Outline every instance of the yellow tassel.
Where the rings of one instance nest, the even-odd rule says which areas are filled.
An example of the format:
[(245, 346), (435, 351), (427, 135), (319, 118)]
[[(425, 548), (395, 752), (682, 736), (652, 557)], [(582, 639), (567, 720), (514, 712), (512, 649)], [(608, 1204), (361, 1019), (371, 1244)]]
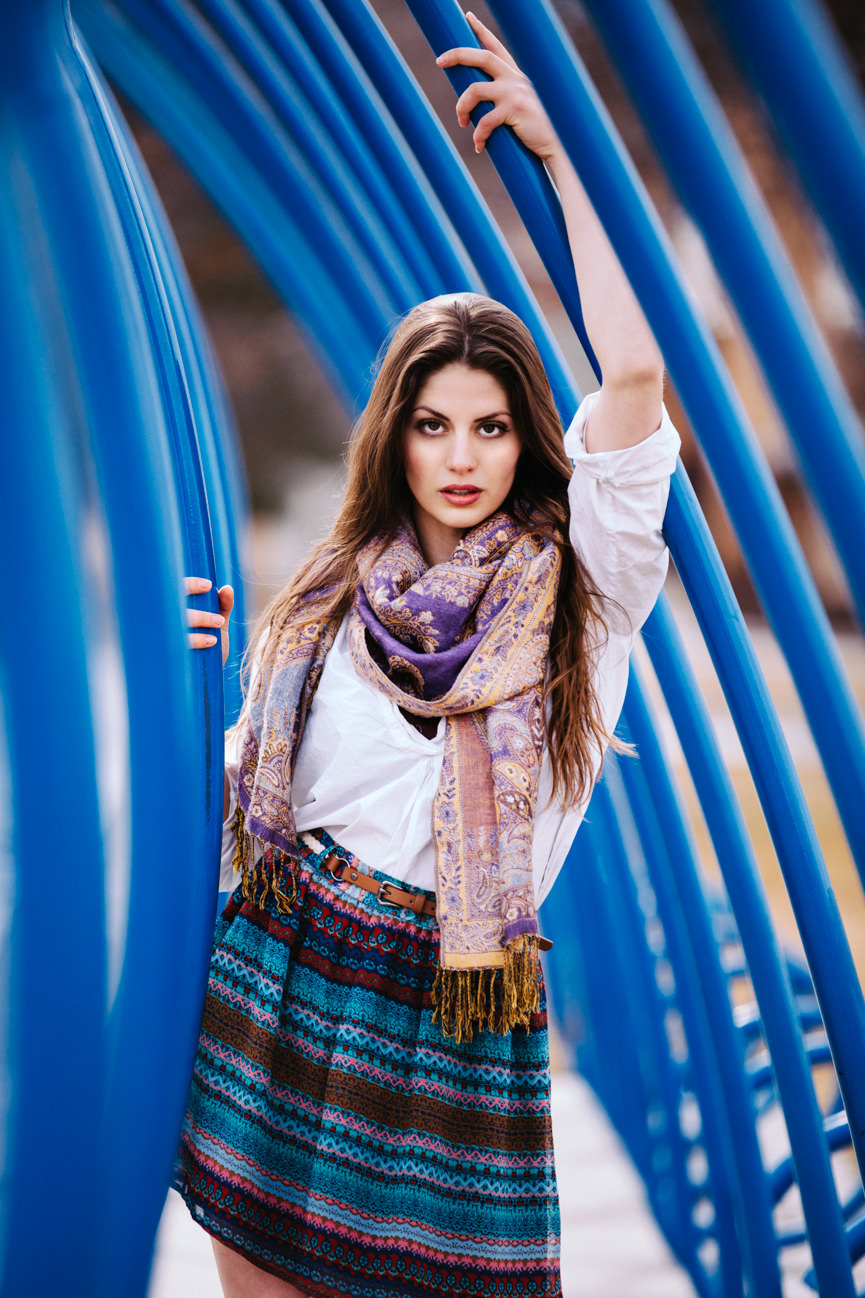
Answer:
[(458, 1044), (472, 1040), (476, 1029), (485, 1029), (505, 1034), (519, 1026), (529, 1029), (532, 1013), (539, 1009), (539, 944), (536, 935), (528, 935), (506, 948), (504, 968), (458, 969), (438, 968), (432, 991), (434, 1008), (433, 1021), (439, 1023), (445, 1036), (454, 1038)]
[[(242, 895), (259, 909), (263, 908), (268, 895), (272, 892), (280, 913), (289, 914), (298, 900), (298, 891), (295, 860), (268, 844), (259, 862), (255, 863), (251, 836), (246, 829), (244, 812), (238, 803), (232, 826), (236, 840), (233, 868), (241, 874)], [(287, 872), (290, 882), (290, 889), (287, 894), (281, 885), (281, 880)]]

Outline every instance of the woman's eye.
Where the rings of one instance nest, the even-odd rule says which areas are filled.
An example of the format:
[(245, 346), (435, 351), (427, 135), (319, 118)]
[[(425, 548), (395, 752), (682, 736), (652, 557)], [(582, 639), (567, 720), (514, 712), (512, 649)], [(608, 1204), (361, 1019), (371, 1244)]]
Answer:
[(505, 425), (498, 423), (485, 423), (479, 428), (483, 436), (490, 437), (498, 436), (508, 431)]
[(442, 429), (442, 425), (440, 421), (433, 419), (427, 419), (419, 422), (418, 427), (422, 432), (434, 435), (439, 433)]

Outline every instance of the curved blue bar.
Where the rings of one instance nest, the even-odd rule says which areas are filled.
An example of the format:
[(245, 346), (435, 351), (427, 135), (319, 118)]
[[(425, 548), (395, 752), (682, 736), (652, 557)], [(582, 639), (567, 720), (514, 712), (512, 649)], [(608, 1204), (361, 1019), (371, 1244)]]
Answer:
[[(399, 258), (418, 280), (413, 301), (433, 296), (439, 291), (442, 274), (437, 258), (457, 275), (456, 283), (465, 282), (470, 268), (456, 255), (457, 251), (437, 224), (429, 220), (425, 234), (433, 233), (434, 245), (432, 249), (416, 229), (405, 194), (400, 192), (398, 180), (380, 166), (358, 128), (319, 66), (297, 27), (287, 13), (264, 0), (241, 0), (243, 10), (295, 87), (308, 119), (314, 118), (318, 128), (327, 135), (329, 153), (341, 158), (341, 165), (354, 179), (355, 191), (366, 196), (397, 250)], [(418, 187), (418, 177), (405, 164), (399, 151), (395, 150), (401, 180), (412, 175), (413, 189)]]
[[(717, 1227), (722, 1245), (722, 1269), (726, 1278), (726, 1293), (747, 1292), (780, 1296), (780, 1282), (769, 1196), (758, 1144), (750, 1091), (745, 1078), (743, 1045), (734, 1026), (728, 988), (721, 964), (693, 842), (686, 826), (633, 663), (623, 718), (622, 736), (636, 744), (640, 759), (611, 763), (607, 781), (612, 791), (620, 777), (632, 807), (675, 976), (701, 1111), (704, 1115), (703, 1136), (717, 1185), (713, 1198), (718, 1214)], [(732, 1210), (732, 1221), (722, 1215)]]
[(206, 103), (188, 89), (184, 78), (115, 6), (103, 6), (99, 0), (76, 0), (76, 16), (99, 60), (135, 104), (146, 114), (246, 241), (269, 278), (293, 308), (304, 325), (321, 363), (351, 409), (359, 390), (342, 386), (345, 373), (362, 374), (377, 345), (366, 326), (343, 299), (331, 267), (323, 260), (289, 207), (284, 206), (247, 156), (240, 142), (214, 117)]
[[(103, 1025), (108, 980), (105, 926), (104, 869), (97, 740), (93, 733), (91, 683), (101, 630), (98, 618), (82, 619), (81, 608), (98, 597), (97, 577), (80, 544), (93, 506), (76, 386), (49, 253), (34, 214), (38, 209), (37, 161), (42, 142), (69, 108), (44, 54), (62, 39), (60, 5), (7, 8), (0, 51), (0, 130), (4, 144), (4, 197), (0, 207), (0, 422), (4, 431), (0, 543), (10, 560), (4, 566), (4, 597), (0, 604), (0, 760), (2, 770), (2, 1011), (0, 1026), (4, 1071), (0, 1117), (5, 1135), (0, 1162), (3, 1214), (0, 1230), (0, 1291), (5, 1295), (66, 1291), (78, 1298), (99, 1266), (100, 1167), (98, 1137), (106, 1054)], [(51, 1224), (51, 1248), (44, 1245), (46, 1194), (63, 1194), (64, 1207)], [(33, 121), (37, 102), (42, 126)]]
[[(337, 26), (317, 0), (294, 0), (291, 17), (265, 0), (243, 0), (248, 11), (301, 84), (309, 85), (308, 98), (315, 100), (315, 85), (321, 85), (336, 142), (341, 144), (372, 195), (382, 193), (377, 203), (380, 214), (389, 192), (394, 217), (406, 238), (413, 227), (436, 272), (428, 287), (430, 297), (440, 291), (439, 278), (451, 291), (483, 289), (480, 278), (466, 255), (435, 192), (413, 158), (400, 131)], [(417, 271), (426, 278), (423, 264)]]
[[(590, 0), (589, 8), (628, 85), (679, 194), (703, 232), (716, 265), (757, 354), (794, 443), (801, 464), (837, 548), (863, 627), (865, 623), (865, 454), (861, 426), (738, 146), (677, 18), (666, 0)], [(801, 80), (795, 81), (801, 99), (811, 100)]]
[[(740, 1246), (731, 1230), (730, 1151), (722, 1136), (728, 1127), (722, 1116), (710, 1136), (708, 1180), (705, 1186), (692, 1185), (686, 1170), (695, 1144), (703, 1144), (703, 1132), (685, 1131), (680, 1114), (684, 1098), (702, 1079), (701, 1104), (719, 1091), (715, 1063), (705, 1051), (696, 1062), (689, 1037), (687, 1055), (673, 1048), (666, 1029), (670, 1017), (695, 1020), (697, 1041), (705, 1041), (699, 996), (691, 994), (687, 1007), (680, 1005), (678, 979), (686, 974), (682, 966), (673, 967), (675, 935), (672, 947), (658, 930), (663, 921), (652, 887), (645, 853), (621, 774), (611, 761), (609, 775), (598, 785), (592, 802), (602, 814), (583, 823), (572, 850), (584, 904), (579, 912), (579, 940), (585, 944), (595, 998), (590, 1021), (592, 1034), (599, 1028), (605, 1052), (600, 1073), (591, 1079), (605, 1106), (612, 1100), (619, 1130), (644, 1178), (656, 1216), (673, 1250), (690, 1272), (699, 1291), (719, 1292), (718, 1275), (709, 1276), (699, 1248), (709, 1235), (724, 1253), (725, 1292), (741, 1293)], [(722, 1199), (719, 1219), (699, 1226), (693, 1217), (696, 1201), (704, 1195)], [(580, 849), (580, 837), (588, 827), (594, 862)], [(574, 923), (570, 916), (562, 916), (565, 925)], [(559, 941), (570, 940), (563, 931)]]
[[(65, 71), (79, 93), (75, 129), (82, 134), (79, 154), (68, 156), (68, 174), (52, 160), (70, 246), (57, 249), (57, 264), (66, 268), (66, 310), (80, 349), (77, 363), (88, 387), (90, 433), (112, 543), (129, 706), (133, 835), (128, 924), (122, 971), (108, 1020), (109, 1063), (100, 1132), (106, 1219), (101, 1266), (107, 1292), (135, 1293), (147, 1280), (152, 1235), (160, 1214), (186, 1094), (191, 1045), (203, 993), (203, 963), (211, 930), (220, 817), (222, 698), (218, 648), (194, 662), (186, 646), (180, 537), (199, 541), (188, 554), (206, 562), (204, 508), (194, 443), (159, 276), (128, 178), (122, 172), (101, 103), (93, 98), (85, 69), (69, 60)], [(170, 903), (155, 905), (153, 870), (157, 861), (170, 881)], [(117, 1148), (135, 1168), (135, 1177), (118, 1176)], [(184, 521), (177, 517), (178, 489), (183, 479)], [(154, 622), (142, 637), (142, 606)], [(120, 404), (133, 411), (125, 423), (117, 417)], [(205, 768), (205, 719), (211, 740)], [(124, 1226), (129, 1220), (138, 1223), (134, 1235)], [(70, 198), (78, 181), (79, 203)], [(173, 827), (166, 843), (165, 820)]]
[[(194, 350), (185, 329), (170, 262), (166, 261), (165, 243), (157, 231), (168, 224), (166, 218), (156, 219), (157, 201), (151, 190), (144, 202), (142, 195), (143, 167), (114, 103), (89, 59), (82, 50), (82, 64), (87, 75), (90, 97), (82, 93), (82, 106), (108, 178), (137, 281), (142, 308), (146, 318), (152, 358), (157, 369), (162, 407), (165, 415), (181, 520), (185, 571), (206, 576), (216, 584), (217, 575), (209, 517), (209, 505), (196, 433), (207, 409), (194, 403), (189, 376)], [(195, 691), (197, 733), (207, 735), (208, 765), (203, 772), (204, 784), (203, 826), (206, 837), (203, 859), (217, 860), (221, 834), (224, 755), (222, 749), (223, 716), (222, 671), (218, 653), (193, 655), (193, 669), (200, 685)], [(195, 596), (191, 605), (216, 611), (218, 604), (215, 588), (206, 596)], [(210, 491), (216, 505), (216, 490)]]
[[(486, 150), (523, 220), (596, 375), (600, 378), (599, 367), (584, 326), (578, 288), (569, 249), (564, 219), (555, 191), (540, 160), (510, 131), (495, 131), (487, 142)], [(455, 46), (478, 47), (478, 42), (459, 6), (451, 0), (405, 0), (436, 56)], [(471, 69), (459, 66), (444, 70), (458, 96), (475, 81), (486, 77)], [(470, 115), (475, 123), (488, 111), (490, 106), (482, 104)]]
[[(333, 135), (323, 127), (311, 102), (299, 90), (284, 63), (276, 57), (267, 40), (233, 0), (198, 0), (197, 9), (210, 23), (212, 41), (225, 41), (224, 57), (235, 59), (321, 184), (364, 251), (377, 283), (401, 312), (426, 296), (416, 275), (413, 263), (407, 261), (401, 240), (395, 239), (381, 213), (382, 207), (371, 202), (349, 165), (335, 162)], [(427, 260), (421, 248), (412, 247), (416, 260)]]
[(375, 333), (385, 332), (399, 307), (380, 283), (377, 271), (358, 243), (344, 213), (334, 201), (288, 133), (281, 126), (264, 97), (227, 48), (219, 45), (186, 0), (122, 0), (123, 10), (181, 72), (186, 83), (201, 96), (221, 125), (241, 144), (247, 156), (267, 180), (282, 205), (291, 209), (314, 243), (322, 225), (339, 237), (329, 241), (329, 255), (334, 276), (344, 284), (355, 314)]
[[(514, 310), (531, 328), (564, 420), (570, 419), (575, 408), (573, 381), (567, 371), (560, 351), (537, 306), (525, 279), (508, 249), (473, 181), (397, 50), (365, 0), (326, 0), (327, 8), (338, 23), (349, 44), (363, 64), (378, 93), (400, 128), (443, 205), (483, 280), (487, 292)], [(320, 0), (297, 0), (293, 12), (296, 18), (311, 5), (318, 6)]]
[(865, 210), (865, 105), (853, 71), (822, 6), (813, 0), (762, 0), (756, 5), (744, 0), (709, 0), (712, 9), (728, 36), (742, 66), (764, 98), (802, 178), (805, 191), (817, 208), (865, 310), (865, 241), (862, 236), (862, 214)]
[(861, 791), (865, 786), (865, 731), (827, 620), (788, 517), (710, 333), (692, 311), (669, 244), (638, 177), (565, 32), (542, 0), (533, 5), (530, 18), (515, 0), (494, 0), (492, 7), (529, 75), (534, 79), (565, 147), (569, 152), (649, 319), (722, 495), (762, 601), (791, 670), (828, 777), (860, 875), (865, 880), (865, 818), (861, 814)]
[[(580, 1073), (590, 1082), (621, 1136), (646, 1185), (652, 1208), (675, 1253), (689, 1269), (696, 1267), (699, 1238), (693, 1223), (694, 1191), (686, 1172), (689, 1149), (678, 1118), (685, 1079), (682, 1060), (673, 1058), (665, 1027), (671, 992), (658, 978), (657, 951), (647, 945), (647, 926), (656, 922), (647, 915), (645, 863), (628, 806), (619, 815), (603, 779), (593, 794), (594, 813), (581, 826), (555, 890), (556, 904), (543, 907), (544, 931), (555, 941), (555, 958), (548, 958), (556, 1017), (569, 1043), (576, 1043), (575, 1058)], [(558, 974), (559, 963), (564, 963), (564, 979)]]
[[(77, 1205), (90, 1216), (80, 1236), (98, 1242), (110, 1292), (142, 1293), (177, 1133), (176, 1117), (187, 1084), (181, 1068), (195, 1022), (185, 985), (189, 944), (197, 948), (210, 915), (194, 915), (199, 809), (202, 803), (200, 738), (195, 731), (191, 666), (186, 645), (179, 520), (158, 376), (150, 356), (147, 321), (111, 187), (86, 119), (90, 88), (58, 4), (12, 6), (4, 33), (4, 86), (21, 109), (19, 166), (24, 167), (27, 226), (20, 246), (34, 248), (43, 271), (31, 274), (31, 307), (67, 382), (68, 409), (80, 419), (77, 447), (60, 450), (67, 462), (89, 442), (113, 560), (117, 622), (125, 669), (130, 751), (132, 848), (127, 943), (117, 988), (109, 988), (107, 1034), (105, 988), (97, 1024), (89, 1016), (93, 1003), (83, 994), (79, 1015), (63, 998), (75, 995), (79, 961), (83, 971), (104, 963), (105, 937), (91, 947), (91, 919), (77, 933), (68, 911), (50, 933), (56, 951), (66, 950), (66, 971), (54, 982), (51, 1024), (60, 1041), (73, 1025), (82, 1039), (68, 1055), (72, 1078), (78, 1077), (92, 1032), (101, 1040), (93, 1060), (100, 1072), (70, 1121), (65, 1079), (55, 1062), (27, 1100), (45, 1100), (37, 1117), (43, 1134), (52, 1134), (51, 1112), (62, 1113), (68, 1131), (92, 1140), (84, 1162), (37, 1158), (22, 1178), (22, 1191), (38, 1173), (44, 1205), (46, 1167), (51, 1169), (53, 1194), (62, 1196), (69, 1223), (78, 1222)], [(63, 1252), (35, 1249), (28, 1229), (8, 1236), (28, 1279), (16, 1291), (94, 1294), (94, 1267), (85, 1268), (86, 1242)], [(46, 769), (42, 801), (59, 780), (58, 813), (66, 804), (65, 787), (87, 794), (86, 759), (90, 723), (80, 723), (81, 762), (68, 753), (62, 766)], [(116, 1243), (98, 1233), (104, 1203), (136, 1224), (136, 1236)], [(170, 904), (154, 902), (156, 867), (170, 883)], [(54, 1265), (55, 1284), (40, 1286), (33, 1273)], [(134, 1069), (123, 1056), (133, 1025), (136, 1034)], [(91, 910), (96, 905), (86, 869), (79, 884)], [(118, 1162), (116, 1136), (115, 1118), (123, 1124), (124, 1162)], [(90, 1115), (104, 1109), (109, 1121), (94, 1131)], [(67, 698), (61, 711), (79, 723), (77, 706)], [(94, 1157), (99, 1160), (99, 1184), (88, 1181)], [(70, 891), (70, 878), (63, 860), (63, 895)], [(21, 895), (21, 920), (27, 919), (26, 888)], [(136, 1161), (136, 1176), (127, 1175), (126, 1158)], [(43, 890), (53, 867), (45, 861), (42, 886)], [(40, 958), (38, 941), (27, 958)], [(37, 992), (44, 973), (33, 972)], [(98, 814), (84, 841), (99, 827)], [(26, 1007), (28, 992), (15, 989)], [(26, 1026), (36, 1045), (33, 1021)]]
[(687, 659), (667, 600), (661, 597), (643, 629), (642, 638), (667, 703), (696, 790), (735, 917), (773, 1066), (773, 1080), (782, 1106), (814, 1261), (822, 1293), (850, 1292), (849, 1264), (823, 1128), (785, 965), (772, 925), (765, 892), (737, 799), (716, 742), (710, 718)]
[(673, 478), (665, 525), (667, 543), (703, 633), (747, 758), (790, 896), (827, 1032), (851, 1128), (860, 1171), (865, 1169), (865, 1004), (835, 898), (799, 783), (772, 703), (739, 610), (682, 466)]

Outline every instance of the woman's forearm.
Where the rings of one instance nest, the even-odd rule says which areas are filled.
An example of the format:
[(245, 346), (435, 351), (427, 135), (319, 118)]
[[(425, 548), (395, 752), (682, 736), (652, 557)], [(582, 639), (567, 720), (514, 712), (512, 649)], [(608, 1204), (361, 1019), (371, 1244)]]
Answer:
[(663, 385), (663, 359), (636, 297), (603, 228), (567, 155), (560, 145), (544, 160), (560, 196), (579, 288), (585, 327), (603, 374), (602, 393), (593, 412), (587, 436), (588, 449), (595, 451), (617, 449), (637, 443), (656, 429), (660, 420)]

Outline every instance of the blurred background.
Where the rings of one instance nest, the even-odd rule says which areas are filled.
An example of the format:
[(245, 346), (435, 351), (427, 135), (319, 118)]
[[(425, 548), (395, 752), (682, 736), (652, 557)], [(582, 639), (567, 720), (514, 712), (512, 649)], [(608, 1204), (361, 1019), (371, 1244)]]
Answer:
[[(310, 543), (325, 531), (341, 494), (343, 448), (357, 410), (348, 412), (331, 389), (305, 339), (241, 243), (158, 136), (127, 102), (123, 104), (173, 225), (227, 382), (244, 451), (253, 512), (246, 576), (251, 616), (281, 587)], [(847, 587), (822, 526), (803, 491), (789, 441), (700, 236), (668, 188), (651, 145), (578, 0), (557, 0), (556, 6), (616, 124), (668, 230), (693, 293), (716, 338), (776, 478), (833, 625), (857, 696), (865, 706), (865, 649), (855, 631)], [(765, 114), (728, 57), (707, 13), (691, 0), (674, 4), (722, 104), (778, 228), (856, 408), (865, 419), (865, 327), (821, 227), (777, 145)], [(860, 972), (865, 971), (865, 905), (825, 781), (781, 656), (761, 617), (732, 528), (673, 390), (666, 401), (683, 437), (682, 455), (763, 661), (836, 887)], [(452, 91), (402, 0), (375, 0), (374, 6), (448, 129), (504, 232), (583, 387), (595, 385), (567, 319), (492, 165), (474, 154), (469, 133), (457, 128)], [(699, 635), (691, 626), (676, 576), (667, 583), (723, 743), (725, 755), (744, 805), (781, 933), (795, 946), (797, 938), (780, 875), (741, 750)], [(827, 4), (861, 82), (865, 83), (865, 7), (860, 0), (828, 0)], [(688, 780), (671, 725), (663, 735), (687, 796)], [(706, 836), (701, 843), (707, 871), (716, 868)], [(701, 823), (695, 798), (689, 798), (698, 833)], [(481, 2), (476, 12), (491, 21)]]

